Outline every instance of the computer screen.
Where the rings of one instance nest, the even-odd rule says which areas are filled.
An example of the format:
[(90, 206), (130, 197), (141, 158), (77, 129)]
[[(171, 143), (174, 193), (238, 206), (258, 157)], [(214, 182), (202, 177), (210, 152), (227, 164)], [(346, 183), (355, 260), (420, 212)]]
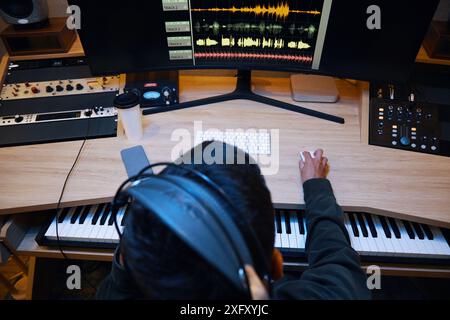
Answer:
[(407, 78), (439, 0), (414, 1), (406, 0), (214, 0), (143, 0), (109, 1), (73, 0), (69, 4), (79, 5), (81, 12), (81, 23), (80, 36), (93, 72), (97, 74), (108, 74), (120, 72), (135, 72), (166, 69), (220, 68), (251, 70), (276, 70), (323, 74), (367, 80), (380, 80), (401, 81)]

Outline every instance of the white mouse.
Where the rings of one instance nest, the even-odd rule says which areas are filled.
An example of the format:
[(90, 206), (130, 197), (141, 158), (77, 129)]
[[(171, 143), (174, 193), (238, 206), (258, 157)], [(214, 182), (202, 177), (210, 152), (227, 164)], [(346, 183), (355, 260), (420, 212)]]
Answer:
[[(305, 162), (305, 159), (302, 151), (300, 154), (300, 156), (303, 162)], [(315, 158), (314, 153), (315, 152), (309, 151), (310, 154), (312, 158)]]

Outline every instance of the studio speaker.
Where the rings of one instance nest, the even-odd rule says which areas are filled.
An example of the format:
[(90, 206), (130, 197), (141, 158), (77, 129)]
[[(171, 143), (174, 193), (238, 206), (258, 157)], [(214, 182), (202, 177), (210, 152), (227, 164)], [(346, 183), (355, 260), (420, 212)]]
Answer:
[(0, 0), (0, 16), (8, 23), (17, 26), (29, 26), (41, 24), (45, 23), (48, 19), (48, 5), (46, 0)]

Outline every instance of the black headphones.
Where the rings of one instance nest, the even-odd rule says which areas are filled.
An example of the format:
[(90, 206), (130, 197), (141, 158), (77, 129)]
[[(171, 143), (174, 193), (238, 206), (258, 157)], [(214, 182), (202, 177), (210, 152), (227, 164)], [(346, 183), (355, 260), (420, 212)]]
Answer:
[[(227, 278), (234, 287), (251, 297), (249, 284), (245, 269), (246, 265), (252, 266), (266, 285), (270, 284), (270, 264), (267, 260), (261, 245), (252, 227), (248, 224), (242, 232), (228, 212), (229, 208), (236, 210), (233, 204), (219, 186), (206, 175), (192, 168), (171, 163), (156, 163), (145, 168), (138, 174), (122, 183), (112, 203), (112, 212), (116, 229), (122, 240), (122, 235), (119, 229), (116, 217), (119, 209), (132, 201), (137, 202), (154, 215), (184, 242)], [(162, 173), (157, 175), (152, 172), (152, 168), (161, 166), (172, 167), (184, 170), (194, 175), (198, 179), (194, 179), (184, 176)], [(250, 241), (258, 249), (257, 255), (259, 270), (256, 268), (246, 242)], [(183, 201), (193, 205), (186, 211), (186, 206), (180, 205)]]

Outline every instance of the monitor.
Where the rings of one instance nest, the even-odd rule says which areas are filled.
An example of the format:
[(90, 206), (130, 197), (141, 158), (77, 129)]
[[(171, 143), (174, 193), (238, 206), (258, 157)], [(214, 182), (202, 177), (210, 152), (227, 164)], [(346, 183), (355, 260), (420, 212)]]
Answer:
[(438, 4), (438, 0), (248, 0), (138, 0), (116, 1), (69, 0), (69, 4), (78, 5), (81, 10), (81, 27), (79, 33), (93, 73), (101, 75), (161, 70), (219, 68), (240, 70), (236, 94), (223, 97), (161, 109), (153, 109), (146, 114), (235, 99), (247, 99), (341, 123), (342, 119), (255, 95), (251, 91), (249, 71), (254, 70), (274, 70), (321, 74), (355, 79), (397, 82), (406, 80), (410, 74), (423, 39)]
[[(262, 69), (310, 72), (364, 80), (405, 80), (408, 76), (439, 0), (414, 1), (406, 0), (178, 0), (155, 0), (147, 1), (137, 0), (115, 1), (69, 0), (81, 8), (81, 28), (80, 33), (83, 45), (95, 74), (114, 74), (118, 72), (133, 72), (166, 69), (220, 68), (237, 69)], [(380, 8), (379, 15), (380, 29), (373, 29), (376, 17), (376, 7)]]

